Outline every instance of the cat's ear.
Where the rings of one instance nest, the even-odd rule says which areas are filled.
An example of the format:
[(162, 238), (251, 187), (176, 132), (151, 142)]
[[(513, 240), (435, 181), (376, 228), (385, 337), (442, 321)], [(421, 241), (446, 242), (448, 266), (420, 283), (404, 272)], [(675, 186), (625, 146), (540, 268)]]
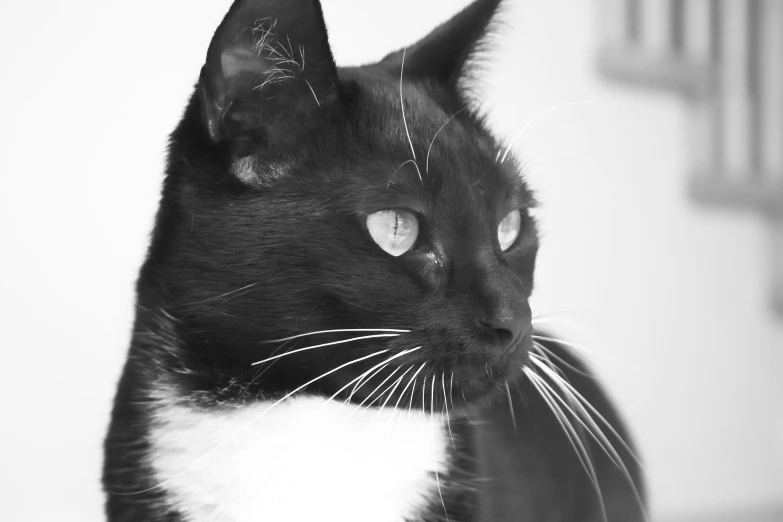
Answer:
[(336, 68), (329, 45), (320, 3), (316, 0), (236, 0), (213, 37), (199, 81), (199, 91), (203, 120), (212, 139), (217, 142), (247, 138), (253, 141), (262, 140), (273, 146), (290, 144), (302, 136), (308, 129), (323, 123), (325, 113), (338, 97), (338, 84)]
[[(471, 57), (480, 50), (481, 45), (490, 30), (490, 25), (501, 4), (501, 0), (476, 0), (446, 22), (437, 27), (428, 35), (413, 45), (407, 47), (405, 51), (404, 74), (406, 78), (428, 79), (454, 90), (457, 86), (458, 81), (467, 75), (466, 64)], [(380, 63), (398, 75), (402, 65), (403, 49), (385, 57)]]

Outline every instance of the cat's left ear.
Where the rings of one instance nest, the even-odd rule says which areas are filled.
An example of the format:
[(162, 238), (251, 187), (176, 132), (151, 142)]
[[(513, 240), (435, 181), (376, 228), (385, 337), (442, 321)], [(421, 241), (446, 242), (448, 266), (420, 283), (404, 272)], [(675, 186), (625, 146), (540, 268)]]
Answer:
[[(466, 68), (468, 62), (479, 50), (490, 29), (493, 18), (497, 13), (502, 2), (501, 0), (476, 0), (446, 22), (440, 25), (425, 37), (405, 50), (404, 74), (406, 79), (420, 79), (433, 81), (455, 92), (459, 81), (465, 77), (468, 72)], [(404, 52), (400, 50), (385, 57), (379, 64), (391, 71), (398, 77)]]
[(320, 3), (316, 0), (236, 0), (214, 35), (200, 76), (199, 87), (203, 120), (212, 139), (217, 142), (247, 138), (254, 142), (264, 142), (271, 146), (292, 144), (310, 129), (323, 124), (326, 112), (338, 99), (338, 84), (336, 68), (330, 49)]

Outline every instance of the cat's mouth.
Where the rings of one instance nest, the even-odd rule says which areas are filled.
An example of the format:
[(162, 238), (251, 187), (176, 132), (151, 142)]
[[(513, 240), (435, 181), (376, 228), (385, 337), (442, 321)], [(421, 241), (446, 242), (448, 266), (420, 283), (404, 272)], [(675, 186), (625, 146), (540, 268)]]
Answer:
[(530, 350), (532, 349), (532, 330), (522, 335), (509, 346), (500, 357), (496, 357), (486, 361), (483, 365), (479, 362), (472, 364), (460, 365), (456, 368), (455, 381), (460, 390), (461, 407), (469, 406), (490, 399), (500, 390), (505, 391), (505, 384), (516, 379), (528, 363)]
[[(397, 358), (394, 365), (379, 373), (352, 393), (351, 400), (360, 404), (403, 409), (421, 409), (435, 413), (452, 413), (461, 411), (490, 399), (500, 392), (506, 393), (507, 383), (515, 381), (527, 363), (532, 344), (532, 329), (527, 329), (520, 336), (501, 349), (496, 346), (479, 349), (475, 344), (461, 350), (452, 346), (430, 346), (430, 350), (418, 350)], [(399, 354), (412, 349), (394, 350)]]

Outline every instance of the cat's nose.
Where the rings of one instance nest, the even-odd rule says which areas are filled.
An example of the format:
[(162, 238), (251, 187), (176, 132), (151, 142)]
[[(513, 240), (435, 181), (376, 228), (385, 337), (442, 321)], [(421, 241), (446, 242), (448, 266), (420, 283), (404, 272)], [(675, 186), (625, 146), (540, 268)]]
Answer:
[(495, 311), (491, 316), (480, 322), (483, 327), (490, 332), (497, 346), (503, 351), (516, 347), (519, 342), (528, 332), (531, 326), (531, 313), (529, 305), (526, 301), (523, 305), (505, 306)]

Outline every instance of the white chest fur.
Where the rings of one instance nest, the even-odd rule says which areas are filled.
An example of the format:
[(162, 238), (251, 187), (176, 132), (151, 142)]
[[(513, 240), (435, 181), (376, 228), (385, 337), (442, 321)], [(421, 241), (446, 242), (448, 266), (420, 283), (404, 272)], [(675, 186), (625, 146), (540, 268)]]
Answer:
[(439, 494), (434, 472), (445, 474), (448, 464), (448, 453), (442, 419), (420, 413), (395, 412), (391, 409), (354, 411), (354, 406), (312, 397), (290, 399), (271, 408), (272, 403), (259, 403), (230, 410), (212, 412), (178, 405), (160, 407), (151, 435), (151, 458), (156, 477), (177, 509), (191, 522), (312, 521), (400, 522), (404, 519), (414, 519), (427, 500)]

